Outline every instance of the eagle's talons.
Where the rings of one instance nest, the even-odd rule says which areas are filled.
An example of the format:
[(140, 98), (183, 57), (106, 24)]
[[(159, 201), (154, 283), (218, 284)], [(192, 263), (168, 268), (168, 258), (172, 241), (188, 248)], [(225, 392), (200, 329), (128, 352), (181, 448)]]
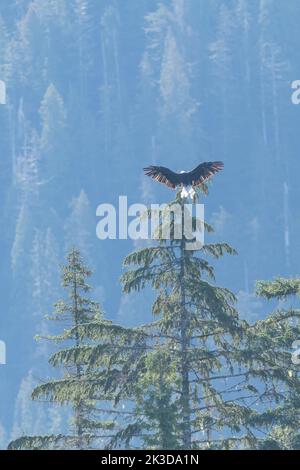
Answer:
[(183, 186), (181, 193), (181, 198), (184, 199), (189, 199), (189, 198), (193, 201), (195, 197), (196, 193), (193, 187), (192, 186), (188, 186), (188, 187)]

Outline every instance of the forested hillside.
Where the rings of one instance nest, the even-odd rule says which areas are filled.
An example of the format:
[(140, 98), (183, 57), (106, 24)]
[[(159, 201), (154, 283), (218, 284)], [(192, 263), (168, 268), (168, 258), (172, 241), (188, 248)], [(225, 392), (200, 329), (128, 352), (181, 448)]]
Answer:
[(300, 78), (299, 39), (300, 4), (298, 0), (126, 0), (0, 0), (0, 76), (7, 88), (6, 105), (0, 105), (0, 280), (1, 284), (0, 339), (7, 343), (7, 365), (0, 365), (0, 443), (4, 448), (10, 440), (23, 434), (58, 433), (65, 424), (65, 412), (30, 402), (30, 393), (40, 380), (50, 375), (47, 359), (53, 347), (46, 342), (36, 342), (33, 336), (53, 334), (45, 317), (60, 296), (59, 266), (72, 246), (77, 247), (94, 273), (94, 296), (102, 305), (107, 318), (126, 326), (135, 326), (150, 320), (152, 296), (149, 288), (141, 293), (123, 294), (119, 281), (123, 258), (137, 246), (131, 240), (101, 241), (96, 238), (96, 207), (103, 202), (117, 204), (119, 195), (127, 195), (130, 202), (169, 202), (175, 194), (143, 176), (142, 168), (153, 163), (168, 166), (175, 171), (188, 170), (203, 160), (222, 160), (226, 166), (209, 187), (209, 197), (205, 198), (205, 219), (215, 227), (215, 234), (207, 234), (207, 242), (227, 241), (238, 251), (238, 256), (224, 258), (216, 267), (218, 284), (236, 293), (240, 315), (250, 322), (264, 317), (268, 309), (254, 294), (254, 280), (299, 275), (300, 255), (300, 222), (298, 202), (300, 198), (298, 140), (300, 120), (300, 108), (291, 102), (291, 82)]

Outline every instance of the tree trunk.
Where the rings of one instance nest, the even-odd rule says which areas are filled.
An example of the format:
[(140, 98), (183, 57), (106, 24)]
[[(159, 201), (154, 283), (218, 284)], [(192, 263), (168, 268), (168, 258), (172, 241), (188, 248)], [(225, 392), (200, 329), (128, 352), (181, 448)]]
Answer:
[(185, 277), (185, 248), (184, 225), (184, 203), (182, 203), (182, 235), (180, 249), (180, 302), (181, 308), (180, 317), (181, 315), (180, 324), (181, 350), (181, 377), (182, 381), (181, 388), (181, 400), (183, 424), (182, 438), (184, 449), (187, 450), (191, 449), (191, 415), (189, 391), (189, 351), (190, 341), (188, 329), (189, 329), (189, 322), (188, 313), (186, 310)]
[[(82, 403), (79, 396), (78, 404), (77, 402), (74, 409), (75, 415), (75, 432), (77, 441), (76, 446), (79, 451), (84, 449), (83, 437), (82, 418)], [(75, 335), (76, 347), (79, 348), (80, 344), (80, 340), (78, 331), (79, 323), (78, 298), (76, 272), (74, 268), (73, 277), (73, 291), (74, 299), (73, 310), (75, 329)], [(81, 380), (82, 372), (81, 366), (78, 364), (76, 364), (76, 378), (78, 382)], [(73, 257), (73, 263), (75, 261)]]

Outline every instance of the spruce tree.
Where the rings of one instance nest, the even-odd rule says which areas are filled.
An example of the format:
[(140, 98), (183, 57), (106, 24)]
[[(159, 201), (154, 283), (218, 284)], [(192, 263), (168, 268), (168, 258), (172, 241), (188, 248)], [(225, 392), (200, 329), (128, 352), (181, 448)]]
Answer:
[(263, 337), (264, 354), (267, 358), (274, 378), (274, 383), (278, 383), (275, 403), (271, 409), (266, 410), (264, 414), (268, 421), (267, 432), (260, 442), (260, 448), (264, 450), (278, 449), (289, 450), (295, 450), (300, 448), (300, 406), (299, 353), (297, 356), (297, 346), (299, 350), (300, 328), (300, 311), (297, 307), (297, 298), (300, 293), (300, 278), (277, 278), (272, 281), (257, 281), (256, 291), (258, 295), (269, 301), (278, 301), (276, 309), (263, 320), (256, 323), (253, 327), (253, 334)]
[(111, 448), (114, 443), (118, 446), (127, 445), (127, 434), (122, 432), (121, 421), (132, 414), (130, 401), (132, 394), (130, 385), (136, 382), (138, 358), (145, 349), (144, 332), (139, 329), (128, 329), (103, 318), (99, 305), (90, 299), (89, 294), (91, 288), (87, 282), (91, 272), (85, 265), (78, 250), (73, 248), (67, 258), (67, 265), (62, 268), (62, 286), (68, 291), (68, 299), (56, 302), (53, 316), (48, 317), (49, 320), (61, 322), (67, 326), (60, 334), (44, 337), (48, 341), (61, 344), (61, 349), (51, 355), (49, 364), (63, 370), (63, 377), (49, 380), (33, 389), (32, 396), (33, 400), (42, 400), (58, 405), (65, 405), (70, 411), (71, 417), (70, 428), (58, 435), (23, 436), (10, 443), (9, 449), (70, 449)]
[[(170, 365), (161, 369), (164, 373), (163, 388), (168, 388), (169, 393), (165, 405), (171, 397), (176, 410), (172, 414), (177, 417), (174, 423), (174, 438), (179, 448), (190, 449), (201, 445), (210, 446), (210, 428), (222, 424), (226, 425), (230, 428), (236, 426), (233, 411), (227, 417), (226, 392), (230, 393), (230, 385), (220, 392), (213, 386), (213, 380), (217, 374), (224, 380), (234, 375), (231, 364), (234, 348), (231, 344), (241, 331), (236, 312), (233, 306), (234, 296), (229, 290), (215, 286), (210, 280), (214, 278), (214, 270), (205, 258), (207, 254), (217, 258), (226, 253), (235, 254), (234, 250), (226, 243), (206, 244), (198, 252), (187, 249), (190, 242), (185, 235), (184, 225), (186, 221), (185, 202), (178, 195), (176, 200), (170, 203), (169, 208), (174, 210), (175, 204), (180, 206), (180, 218), (173, 217), (171, 221), (171, 239), (167, 240), (160, 237), (156, 245), (138, 250), (125, 258), (124, 265), (131, 268), (122, 277), (124, 292), (140, 291), (149, 283), (158, 293), (152, 311), (158, 319), (145, 329), (151, 349), (164, 354), (164, 359)], [(152, 411), (152, 416), (155, 412), (158, 429), (165, 407), (157, 405)], [(151, 396), (151, 379), (148, 390), (144, 385), (144, 394)], [(145, 444), (154, 439), (154, 435), (149, 436), (146, 432)], [(146, 400), (142, 414), (149, 417)], [(149, 372), (145, 367), (145, 376), (141, 373), (142, 384)], [(199, 222), (191, 215), (194, 229)], [(177, 226), (183, 235), (176, 239)], [(165, 221), (162, 220), (159, 230), (164, 230)], [(212, 231), (211, 227), (205, 223), (206, 231)], [(149, 363), (149, 357), (146, 352), (145, 363)], [(156, 446), (162, 446), (162, 441), (156, 441)], [(155, 338), (160, 338), (159, 345), (155, 342)], [(222, 372), (225, 366), (227, 370)], [(172, 372), (174, 376), (170, 379)]]
[(83, 332), (81, 328), (92, 323), (105, 324), (98, 304), (89, 298), (89, 292), (91, 288), (87, 282), (92, 272), (85, 266), (80, 254), (76, 249), (72, 249), (67, 258), (67, 263), (62, 269), (62, 286), (68, 293), (68, 298), (57, 302), (52, 316), (48, 317), (49, 320), (62, 323), (65, 329), (59, 334), (44, 338), (56, 344), (61, 344), (62, 348), (53, 354), (49, 360), (50, 365), (62, 369), (63, 373), (61, 377), (48, 380), (34, 388), (32, 395), (33, 400), (45, 400), (51, 403), (67, 406), (71, 411), (71, 420), (68, 432), (59, 435), (25, 436), (21, 437), (10, 444), (10, 449), (25, 448), (35, 449), (40, 448), (54, 448), (85, 449), (95, 445), (100, 446), (99, 442), (106, 437), (105, 432), (114, 426), (113, 422), (107, 421), (101, 421), (97, 410), (93, 384), (97, 377), (90, 368), (88, 362), (92, 346), (91, 341)]
[[(172, 209), (179, 204), (181, 208), (181, 218), (174, 215), (171, 219), (171, 236), (169, 240), (162, 237), (164, 225), (169, 223), (162, 216), (157, 236), (158, 240), (154, 246), (143, 248), (127, 256), (124, 263), (128, 269), (122, 277), (124, 292), (142, 291), (149, 284), (157, 293), (152, 309), (155, 321), (143, 327), (147, 345), (136, 364), (137, 382), (131, 389), (136, 395), (135, 420), (136, 428), (131, 424), (126, 428), (127, 438), (132, 432), (132, 439), (140, 437), (142, 447), (162, 448), (205, 449), (256, 449), (261, 447), (266, 436), (274, 424), (282, 422), (283, 414), (275, 405), (283, 400), (282, 389), (290, 389), (289, 396), (295, 397), (297, 386), (295, 379), (287, 374), (284, 360), (287, 356), (285, 349), (290, 326), (278, 327), (276, 318), (258, 322), (254, 326), (240, 320), (234, 306), (235, 296), (227, 289), (216, 286), (214, 279), (214, 266), (207, 261), (208, 254), (216, 259), (221, 258), (225, 253), (234, 254), (234, 250), (226, 243), (205, 244), (197, 250), (186, 249), (191, 242), (185, 235), (184, 226), (188, 221), (189, 212), (185, 212), (186, 201), (178, 196), (168, 207)], [(166, 411), (170, 427), (161, 426), (166, 417)], [(193, 228), (197, 226), (197, 219), (192, 216)], [(212, 232), (212, 227), (204, 223), (207, 232)], [(278, 328), (284, 328), (283, 336), (278, 335)], [(278, 352), (278, 358), (274, 360), (274, 351)], [(149, 211), (149, 217), (154, 215)]]

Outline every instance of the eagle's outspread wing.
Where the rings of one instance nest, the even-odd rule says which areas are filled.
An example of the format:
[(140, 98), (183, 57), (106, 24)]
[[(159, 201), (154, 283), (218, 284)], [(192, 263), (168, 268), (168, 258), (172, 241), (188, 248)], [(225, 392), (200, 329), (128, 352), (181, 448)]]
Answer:
[(201, 184), (223, 168), (224, 164), (220, 160), (215, 162), (206, 162), (202, 163), (195, 168), (189, 172), (176, 173), (165, 167), (161, 166), (150, 166), (144, 169), (145, 174), (149, 176), (159, 182), (164, 184), (169, 187), (174, 189), (179, 186), (197, 186)]
[(189, 177), (190, 183), (192, 186), (196, 186), (202, 183), (219, 171), (223, 169), (224, 165), (222, 161), (217, 161), (215, 162), (206, 162), (202, 163), (188, 173)]
[(174, 189), (182, 183), (179, 180), (179, 175), (176, 173), (165, 167), (161, 166), (150, 166), (143, 169), (146, 175), (151, 177), (159, 182), (163, 183), (169, 187)]

